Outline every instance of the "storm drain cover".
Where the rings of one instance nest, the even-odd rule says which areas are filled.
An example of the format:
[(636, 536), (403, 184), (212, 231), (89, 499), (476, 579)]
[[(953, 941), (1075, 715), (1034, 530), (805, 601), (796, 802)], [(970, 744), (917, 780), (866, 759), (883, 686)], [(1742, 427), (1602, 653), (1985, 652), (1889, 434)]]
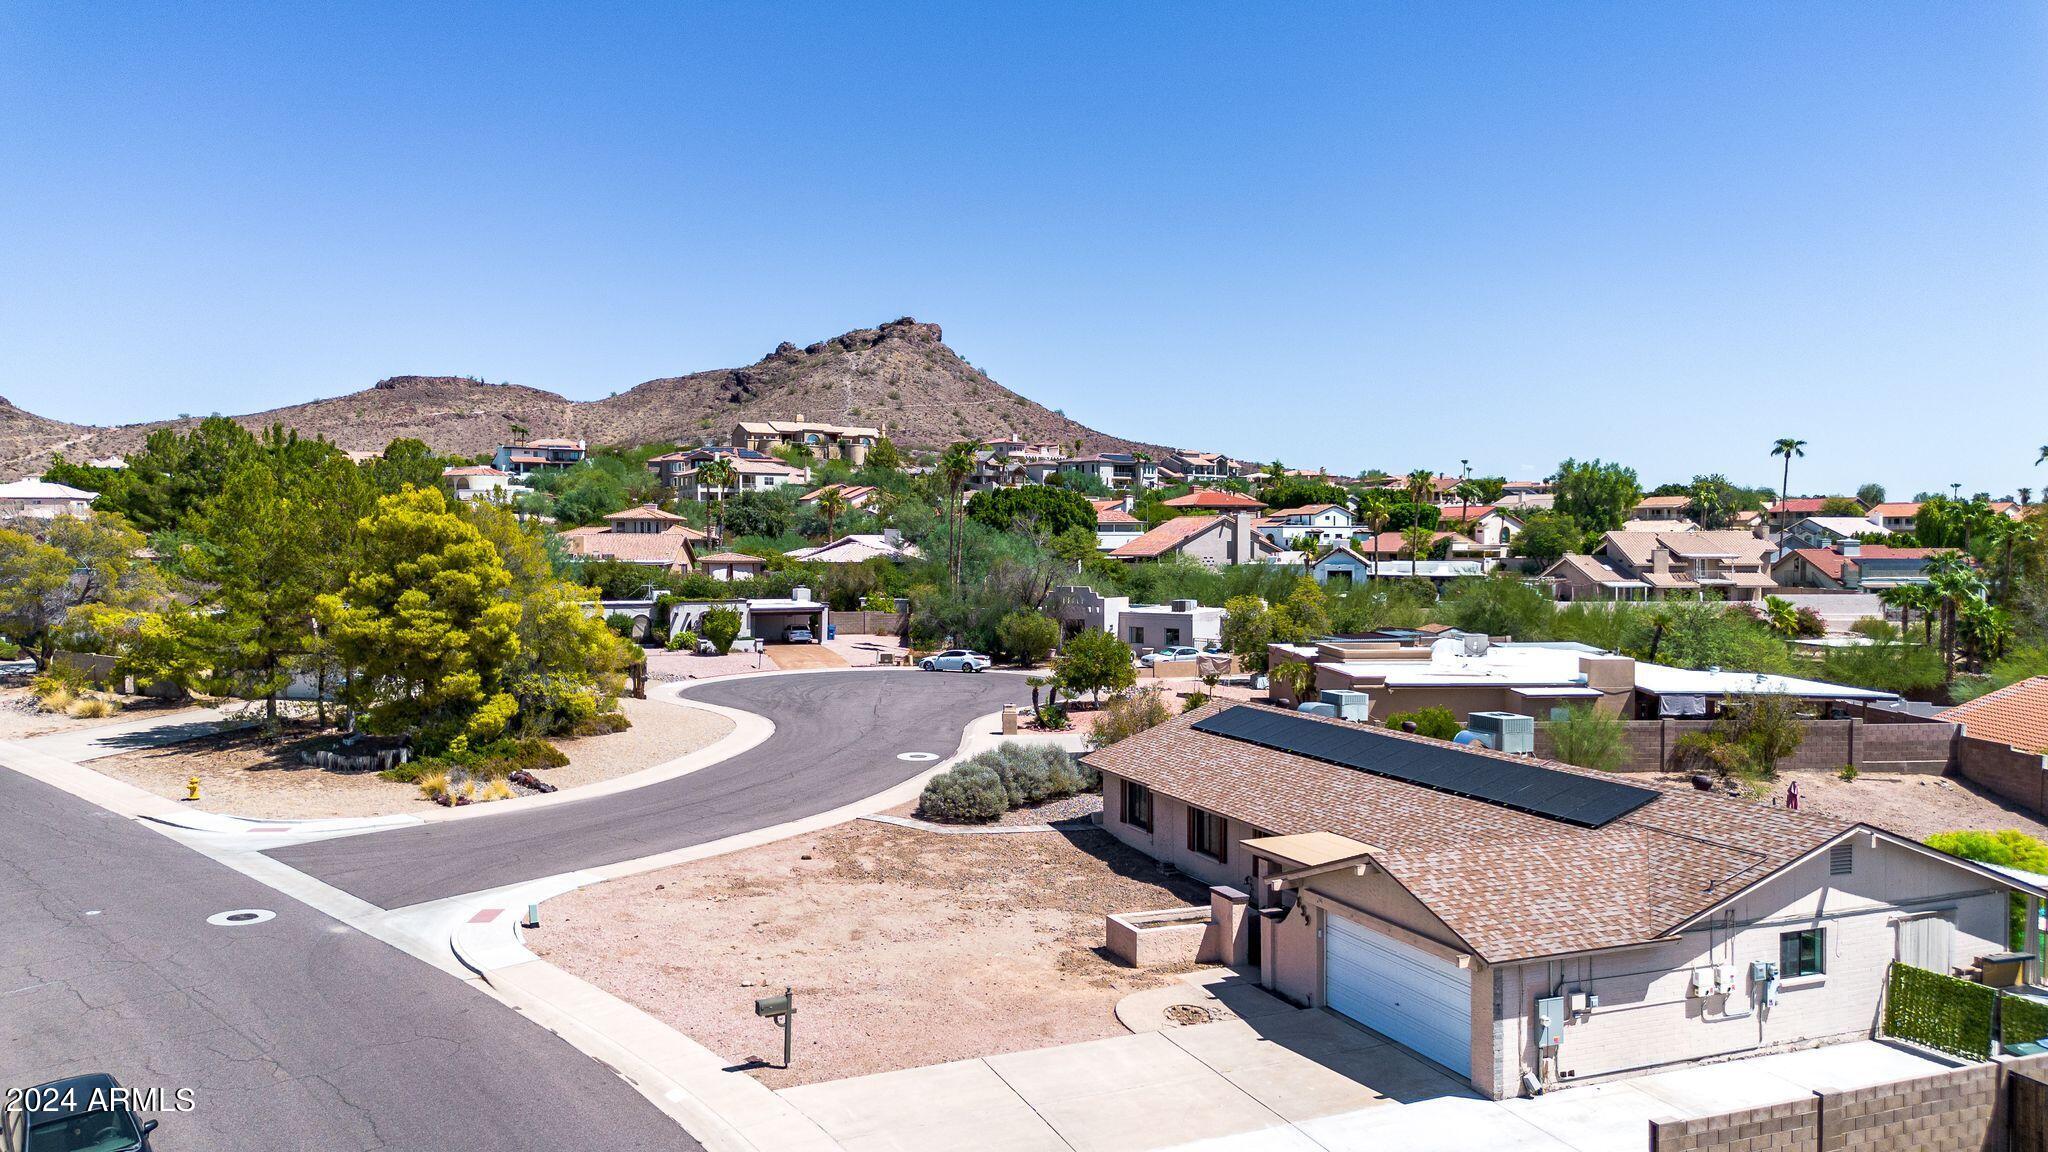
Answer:
[(243, 909), (223, 912), (209, 917), (207, 921), (210, 925), (223, 927), (242, 926), (264, 922), (273, 919), (275, 915), (274, 911), (259, 909)]
[(908, 752), (897, 755), (897, 758), (902, 761), (921, 762), (935, 761), (939, 758), (937, 754), (928, 752)]

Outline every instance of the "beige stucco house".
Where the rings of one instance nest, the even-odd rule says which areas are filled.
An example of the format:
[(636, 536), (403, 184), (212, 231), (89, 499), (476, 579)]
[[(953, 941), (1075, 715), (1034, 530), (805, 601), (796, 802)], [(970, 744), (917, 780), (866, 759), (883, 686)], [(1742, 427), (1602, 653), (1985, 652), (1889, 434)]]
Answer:
[(1731, 602), (1759, 602), (1779, 589), (1769, 567), (1774, 549), (1769, 541), (1746, 531), (1721, 530), (1713, 531), (1617, 531), (1605, 533), (1600, 549), (1591, 555), (1571, 554), (1562, 557), (1543, 574), (1554, 584), (1559, 600), (1663, 599), (1673, 594), (1710, 594)]
[(1623, 782), (1609, 775), (1255, 705), (1213, 704), (1088, 756), (1104, 776), (1104, 828), (1122, 841), (1209, 883), (1250, 895), (1232, 956), (1284, 999), (1346, 1014), (1497, 1097), (1691, 1062), (1871, 1037), (1892, 960), (1946, 973), (2005, 950), (2008, 893), (2022, 892), (2034, 909), (2048, 892), (1870, 826), (1657, 783)]

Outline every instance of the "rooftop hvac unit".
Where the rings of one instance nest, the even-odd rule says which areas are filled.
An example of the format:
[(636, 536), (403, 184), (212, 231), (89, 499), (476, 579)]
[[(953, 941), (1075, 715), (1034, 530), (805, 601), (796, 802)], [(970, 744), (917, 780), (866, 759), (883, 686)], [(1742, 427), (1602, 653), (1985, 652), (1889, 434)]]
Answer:
[(1302, 713), (1331, 718), (1336, 718), (1338, 714), (1336, 707), (1330, 703), (1318, 702), (1303, 702), (1297, 706), (1297, 711)]
[(1488, 746), (1500, 751), (1521, 755), (1534, 755), (1535, 722), (1533, 717), (1509, 712), (1472, 712), (1466, 722), (1466, 728), (1485, 738)]
[(1338, 717), (1345, 720), (1363, 723), (1369, 720), (1371, 698), (1367, 693), (1355, 691), (1330, 689), (1322, 692), (1320, 698), (1322, 703), (1333, 706)]
[(1199, 608), (1199, 601), (1192, 599), (1179, 599), (1171, 601), (1170, 607), (1174, 613), (1193, 613)]
[(1462, 654), (1466, 657), (1481, 657), (1486, 656), (1490, 648), (1490, 640), (1488, 636), (1481, 634), (1467, 634), (1462, 637)]

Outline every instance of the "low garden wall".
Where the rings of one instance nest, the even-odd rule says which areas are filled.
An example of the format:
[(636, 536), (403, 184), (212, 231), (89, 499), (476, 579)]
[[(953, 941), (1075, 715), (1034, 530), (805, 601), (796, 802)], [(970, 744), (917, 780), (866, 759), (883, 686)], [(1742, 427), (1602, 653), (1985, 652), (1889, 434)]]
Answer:
[(2016, 750), (2001, 742), (1960, 735), (1957, 742), (1957, 770), (1962, 777), (1997, 796), (2021, 805), (2037, 813), (2048, 813), (2048, 756)]
[(830, 620), (838, 635), (879, 635), (898, 636), (902, 634), (906, 618), (905, 614), (896, 612), (871, 612), (859, 610), (846, 611), (833, 611), (830, 615)]
[[(1805, 736), (1798, 751), (1778, 764), (1780, 769), (1833, 771), (1849, 764), (1864, 772), (1941, 774), (1951, 766), (1959, 731), (1956, 725), (1944, 722), (1871, 724), (1859, 718), (1804, 721)], [(1622, 720), (1624, 738), (1629, 757), (1621, 771), (1679, 771), (1675, 758), (1678, 740), (1687, 733), (1713, 731), (1714, 720)], [(1556, 747), (1547, 722), (1537, 724), (1536, 755), (1551, 757)]]
[(1212, 886), (1209, 907), (1192, 906), (1163, 910), (1107, 915), (1105, 930), (1105, 947), (1117, 960), (1132, 967), (1181, 966), (1243, 963), (1246, 925), (1244, 915), (1249, 897), (1234, 888)]

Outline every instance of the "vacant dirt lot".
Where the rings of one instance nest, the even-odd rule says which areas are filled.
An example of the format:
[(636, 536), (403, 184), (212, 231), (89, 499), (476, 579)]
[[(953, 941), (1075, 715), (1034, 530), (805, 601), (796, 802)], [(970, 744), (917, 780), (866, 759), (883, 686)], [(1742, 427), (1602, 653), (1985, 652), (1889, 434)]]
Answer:
[[(223, 814), (274, 819), (306, 819), (384, 815), (427, 807), (415, 786), (384, 780), (374, 773), (338, 773), (301, 765), (286, 746), (266, 744), (256, 731), (245, 730), (92, 761), (89, 767), (169, 798), (183, 798), (188, 776), (201, 777), (202, 809)], [(700, 749), (723, 737), (734, 725), (723, 717), (663, 702), (622, 699), (621, 704), (634, 724), (623, 732), (556, 742), (571, 763), (537, 774), (564, 790), (635, 772)]]
[(1783, 773), (1771, 794), (1782, 804), (1787, 783), (1799, 781), (1803, 809), (1866, 822), (1896, 833), (1918, 839), (1943, 831), (2015, 829), (2048, 840), (2048, 825), (2030, 813), (1980, 791), (1961, 779), (1926, 775), (1863, 775), (1846, 783), (1831, 773)]
[(1130, 992), (1166, 983), (1170, 977), (1123, 968), (1100, 954), (1106, 912), (1169, 907), (1206, 899), (1206, 891), (1093, 830), (1072, 834), (940, 835), (858, 820), (818, 834), (600, 885), (549, 901), (527, 943), (548, 960), (628, 1000), (734, 1062), (780, 1059), (780, 1031), (752, 1014), (753, 999), (791, 984), (797, 995), (794, 1067), (753, 1069), (766, 1084), (779, 1087), (1123, 1034), (1112, 1007)]

